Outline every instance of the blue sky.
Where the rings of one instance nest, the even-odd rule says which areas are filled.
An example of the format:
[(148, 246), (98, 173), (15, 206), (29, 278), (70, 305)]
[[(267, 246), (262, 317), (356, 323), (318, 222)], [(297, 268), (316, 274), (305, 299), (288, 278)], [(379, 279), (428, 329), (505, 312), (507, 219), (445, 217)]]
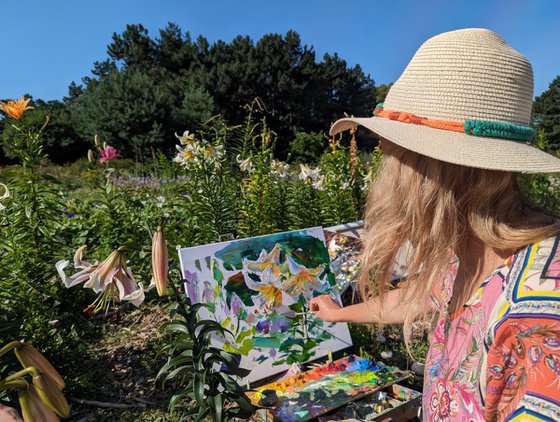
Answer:
[(60, 99), (65, 95), (69, 84), (89, 75), (94, 61), (106, 59), (106, 49), (114, 32), (121, 33), (129, 23), (142, 23), (154, 37), (171, 20), (193, 36), (203, 35), (212, 42), (220, 39), (229, 41), (238, 34), (251, 36), (255, 42), (266, 33), (284, 33), (290, 29), (297, 30), (304, 44), (313, 45), (319, 57), (326, 52), (337, 53), (351, 64), (359, 64), (379, 84), (396, 80), (420, 44), (429, 37), (445, 31), (468, 27), (485, 27), (496, 31), (532, 62), (535, 76), (535, 95), (539, 95), (560, 72), (560, 0), (416, 0), (412, 1), (346, 0), (182, 0), (28, 0), (4, 2), (0, 9), (0, 23), (2, 30), (2, 58), (0, 62), (0, 98), (16, 98), (26, 93), (45, 100)]

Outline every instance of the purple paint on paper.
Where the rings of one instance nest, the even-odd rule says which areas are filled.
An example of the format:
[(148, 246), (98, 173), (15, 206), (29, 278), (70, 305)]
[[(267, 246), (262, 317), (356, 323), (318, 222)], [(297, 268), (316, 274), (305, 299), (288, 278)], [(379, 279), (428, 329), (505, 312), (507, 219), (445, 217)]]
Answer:
[(270, 330), (270, 331), (284, 333), (288, 331), (290, 327), (290, 323), (285, 320), (281, 320), (276, 322), (272, 323)]
[(260, 321), (256, 324), (256, 328), (258, 332), (266, 334), (268, 334), (270, 329), (270, 321), (266, 320), (262, 321)]
[(204, 283), (204, 288), (202, 294), (202, 298), (201, 298), (203, 303), (211, 303), (214, 301), (213, 292), (210, 284), (207, 280)]
[(198, 281), (196, 273), (188, 271), (188, 270), (184, 268), (183, 277), (186, 280), (184, 284), (186, 293), (193, 303), (198, 303), (197, 290), (197, 283)]
[(231, 310), (234, 315), (238, 315), (243, 306), (243, 304), (240, 299), (236, 294), (234, 294), (232, 295), (231, 304)]

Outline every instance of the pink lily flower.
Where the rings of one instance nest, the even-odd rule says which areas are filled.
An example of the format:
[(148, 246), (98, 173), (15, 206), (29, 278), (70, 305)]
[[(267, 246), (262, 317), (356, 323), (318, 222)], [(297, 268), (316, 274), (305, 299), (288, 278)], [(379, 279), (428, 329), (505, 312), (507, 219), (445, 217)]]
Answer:
[(86, 246), (82, 246), (76, 252), (74, 258), (74, 267), (80, 271), (69, 277), (65, 274), (64, 270), (69, 264), (69, 260), (62, 260), (56, 263), (56, 268), (64, 284), (69, 288), (84, 282), (84, 288), (90, 288), (95, 292), (100, 294), (96, 300), (85, 311), (90, 312), (94, 314), (103, 309), (107, 312), (110, 306), (122, 301), (129, 301), (138, 307), (145, 299), (144, 290), (142, 283), (137, 283), (132, 275), (131, 270), (126, 263), (126, 259), (122, 247), (112, 252), (109, 257), (100, 263), (94, 262), (93, 264), (82, 260), (82, 254)]
[(101, 157), (99, 160), (102, 165), (105, 161), (109, 161), (118, 157), (122, 157), (117, 151), (115, 148), (109, 145), (106, 145), (104, 149), (100, 147), (98, 148), (100, 155), (101, 153)]

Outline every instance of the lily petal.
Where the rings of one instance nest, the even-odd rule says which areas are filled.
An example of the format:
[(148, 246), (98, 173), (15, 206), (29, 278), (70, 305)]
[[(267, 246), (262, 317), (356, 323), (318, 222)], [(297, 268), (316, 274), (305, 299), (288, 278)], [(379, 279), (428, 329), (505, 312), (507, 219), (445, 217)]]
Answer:
[(125, 301), (130, 301), (133, 305), (137, 306), (137, 307), (141, 305), (145, 299), (145, 296), (143, 287), (142, 283), (138, 283), (138, 289), (127, 295), (121, 298)]
[(2, 186), (5, 191), (3, 195), (0, 196), (0, 200), (6, 199), (6, 198), (10, 197), (10, 192), (8, 188), (5, 184), (1, 183), (0, 182), (0, 186)]
[(94, 270), (94, 267), (92, 266), (81, 271), (68, 278), (68, 283), (65, 285), (69, 288), (81, 283), (89, 279), (91, 275), (91, 274)]
[(74, 256), (74, 266), (77, 268), (84, 268), (89, 267), (93, 265), (96, 265), (96, 263), (92, 264), (86, 261), (82, 261), (82, 256), (83, 252), (87, 247), (88, 246), (84, 245), (77, 249), (77, 250)]
[(68, 260), (60, 260), (55, 264), (55, 268), (56, 268), (58, 273), (66, 287), (70, 287), (69, 285), (71, 281), (69, 279), (66, 275), (64, 271), (64, 267), (65, 268), (68, 266), (69, 262)]

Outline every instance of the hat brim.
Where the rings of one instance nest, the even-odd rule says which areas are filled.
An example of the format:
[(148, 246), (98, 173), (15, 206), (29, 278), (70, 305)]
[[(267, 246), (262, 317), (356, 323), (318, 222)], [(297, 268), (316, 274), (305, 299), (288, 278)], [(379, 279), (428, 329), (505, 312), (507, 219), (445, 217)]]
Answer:
[(442, 161), (454, 164), (485, 169), (527, 173), (553, 173), (560, 172), (560, 159), (559, 159), (524, 142), (497, 138), (473, 136), (463, 133), (437, 129), (421, 125), (401, 122), (380, 117), (358, 118), (342, 118), (334, 123), (330, 130), (330, 134), (334, 135), (360, 125), (370, 130), (380, 136), (408, 150)]

